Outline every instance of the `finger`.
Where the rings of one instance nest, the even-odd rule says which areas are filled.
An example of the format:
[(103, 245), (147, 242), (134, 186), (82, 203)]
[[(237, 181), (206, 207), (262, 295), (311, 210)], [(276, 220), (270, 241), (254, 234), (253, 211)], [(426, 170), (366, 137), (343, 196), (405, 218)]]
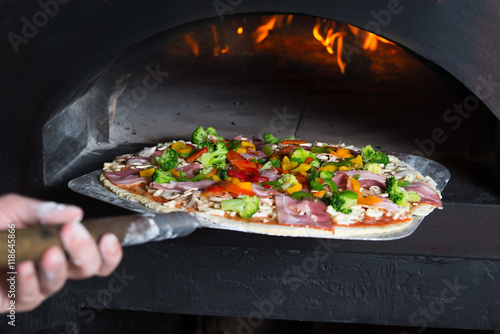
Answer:
[(19, 224), (20, 228), (26, 225), (33, 225), (37, 223), (61, 223), (81, 220), (83, 216), (83, 212), (81, 208), (72, 205), (60, 204), (53, 202), (43, 202), (35, 199), (29, 198), (15, 194), (9, 194), (0, 197), (0, 224), (11, 223)]
[(94, 240), (84, 226), (80, 223), (68, 223), (62, 226), (60, 234), (62, 243), (69, 257), (68, 278), (78, 279), (86, 278), (96, 274), (101, 266), (101, 256)]
[(44, 299), (44, 298), (40, 291), (40, 288), (36, 272), (34, 263), (32, 261), (28, 261), (21, 263), (17, 267), (16, 290), (16, 311), (28, 311), (33, 309), (40, 305)]
[(44, 254), (38, 263), (38, 272), (40, 288), (43, 295), (47, 297), (53, 294), (63, 287), (66, 281), (68, 273), (68, 265), (64, 254), (60, 247), (56, 246), (51, 246)]
[(99, 276), (108, 276), (113, 272), (120, 262), (122, 258), (123, 252), (121, 246), (117, 237), (113, 234), (105, 234), (101, 239), (99, 243), (99, 249), (102, 259), (102, 263), (100, 268), (97, 274)]

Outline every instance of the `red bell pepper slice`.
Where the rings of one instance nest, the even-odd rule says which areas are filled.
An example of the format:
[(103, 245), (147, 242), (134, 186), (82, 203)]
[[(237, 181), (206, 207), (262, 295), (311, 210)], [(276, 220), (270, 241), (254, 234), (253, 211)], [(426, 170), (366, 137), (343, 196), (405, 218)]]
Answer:
[(210, 151), (205, 147), (193, 153), (193, 154), (184, 160), (187, 162), (192, 163), (202, 155), (205, 153), (207, 153)]
[(257, 195), (253, 192), (245, 189), (243, 189), (239, 187), (235, 184), (231, 182), (228, 183), (223, 186), (226, 188), (227, 192), (228, 191), (235, 194), (239, 195), (243, 195), (252, 196)]
[(255, 163), (245, 159), (241, 160), (239, 159), (235, 159), (237, 160), (232, 160), (231, 163), (238, 168), (243, 170), (252, 169), (256, 169), (257, 167)]
[(229, 191), (224, 187), (219, 185), (217, 185), (209, 188), (203, 193), (208, 196), (213, 196), (223, 194)]
[(280, 143), (283, 145), (298, 145), (303, 144), (308, 142), (305, 140), (284, 140)]
[(254, 176), (253, 176), (247, 181), (254, 183), (262, 183), (270, 181), (268, 177), (265, 177), (258, 175)]
[(237, 178), (242, 181), (246, 181), (249, 179), (249, 175), (245, 171), (237, 169), (229, 169), (227, 172), (228, 176)]
[(233, 150), (229, 150), (227, 154), (227, 159), (232, 163), (236, 160), (247, 160), (244, 157), (237, 153)]

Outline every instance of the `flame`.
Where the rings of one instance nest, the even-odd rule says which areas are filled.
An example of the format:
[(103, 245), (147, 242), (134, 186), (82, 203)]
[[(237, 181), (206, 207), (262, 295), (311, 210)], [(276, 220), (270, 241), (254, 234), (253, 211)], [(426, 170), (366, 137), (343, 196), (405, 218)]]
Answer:
[(267, 22), (258, 27), (252, 34), (253, 39), (255, 44), (258, 44), (264, 40), (268, 35), (270, 30), (272, 30), (275, 26), (278, 15), (276, 15), (269, 18), (268, 18)]
[(199, 45), (191, 35), (192, 35), (191, 33), (186, 35), (185, 34), (184, 38), (188, 45), (190, 46), (191, 50), (196, 57), (200, 56), (199, 55)]
[(345, 74), (345, 68), (347, 64), (342, 60), (342, 53), (343, 39), (345, 35), (345, 32), (334, 32), (335, 28), (335, 25), (331, 23), (327, 24), (326, 37), (323, 37), (320, 32), (320, 29), (323, 21), (321, 19), (317, 19), (317, 22), (313, 29), (313, 35), (326, 49), (329, 54), (335, 54), (334, 50), (333, 50), (335, 42), (337, 47), (336, 57), (337, 63), (340, 69), (342, 74)]
[[(393, 43), (372, 33), (365, 31), (353, 26), (345, 24), (338, 24), (334, 21), (317, 18), (312, 31), (314, 38), (322, 44), (328, 53), (335, 57), (338, 66), (342, 74), (345, 74), (345, 70), (347, 63), (342, 55), (345, 38), (354, 36), (356, 47), (371, 52), (377, 49), (379, 42), (394, 45)], [(259, 44), (267, 38), (271, 30), (282, 27), (283, 24), (290, 25), (293, 19), (293, 15), (275, 15), (263, 17), (263, 23), (254, 30), (251, 35), (252, 39), (255, 44)], [(225, 43), (225, 34), (221, 35), (222, 43), (219, 40), (219, 36), (215, 25), (211, 25), (213, 40), (213, 52), (214, 56), (229, 53), (230, 49), (230, 45)], [(199, 46), (192, 33), (183, 37), (194, 55), (198, 57), (200, 53)], [(233, 26), (238, 35), (242, 35), (248, 24), (246, 17), (243, 20), (233, 21)], [(220, 47), (223, 43), (224, 48)]]
[(221, 52), (221, 48), (218, 39), (217, 31), (215, 25), (211, 25), (212, 31), (213, 36), (214, 44), (213, 52), (214, 56), (218, 56)]

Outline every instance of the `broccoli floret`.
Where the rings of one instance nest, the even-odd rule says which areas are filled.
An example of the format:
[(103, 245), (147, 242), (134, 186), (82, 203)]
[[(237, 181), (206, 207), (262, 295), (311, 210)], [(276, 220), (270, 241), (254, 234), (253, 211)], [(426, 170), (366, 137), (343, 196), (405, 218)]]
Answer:
[[(317, 161), (316, 155), (313, 153), (309, 151), (303, 150), (305, 149), (298, 147), (300, 148), (295, 149), (290, 158), (290, 161), (294, 161), (299, 163), (299, 165), (305, 162), (306, 159), (310, 157), (314, 159), (313, 161)], [(319, 167), (319, 163), (318, 162), (318, 166), (315, 167)]]
[(381, 168), (380, 164), (376, 163), (370, 163), (366, 165), (365, 166), (365, 170), (381, 175), (383, 172), (382, 168)]
[(228, 177), (227, 172), (227, 170), (223, 168), (219, 168), (217, 172), (217, 176), (222, 180), (224, 180)]
[(207, 127), (205, 130), (205, 131), (208, 135), (212, 135), (217, 136), (217, 130), (216, 132), (215, 128), (211, 127)]
[(199, 127), (195, 129), (192, 135), (192, 142), (197, 145), (198, 145), (206, 141), (207, 141), (208, 136), (211, 135), (215, 136), (219, 140), (223, 140), (223, 138), (217, 136), (217, 132), (216, 131), (213, 127), (209, 127), (205, 129), (204, 130), (202, 126), (199, 126)]
[(207, 168), (212, 165), (214, 165), (220, 168), (224, 168), (226, 165), (226, 161), (228, 150), (223, 142), (218, 141), (215, 146), (215, 150), (212, 152), (205, 153), (201, 155), (201, 157), (197, 159), (202, 163), (205, 168)]
[(346, 214), (350, 214), (352, 211), (351, 207), (357, 203), (358, 196), (356, 192), (349, 190), (345, 190), (345, 191), (334, 193), (332, 197), (326, 199), (327, 205), (332, 205), (333, 209), (339, 212)]
[(367, 145), (361, 150), (361, 154), (363, 163), (365, 165), (372, 163), (387, 165), (389, 163), (389, 159), (387, 155), (381, 152), (377, 152), (370, 146), (372, 145)]
[(209, 141), (204, 141), (198, 145), (198, 148), (201, 149), (205, 147), (210, 151), (208, 152), (213, 152), (215, 148), (215, 144)]
[(163, 171), (169, 171), (170, 169), (174, 169), (177, 166), (178, 162), (178, 155), (176, 151), (172, 149), (167, 149), (169, 150), (165, 150), (160, 158), (156, 160), (156, 162), (160, 167)]
[(294, 186), (299, 182), (295, 176), (291, 174), (285, 174), (279, 181), (281, 184), (281, 188), (284, 190), (286, 190)]
[(272, 161), (268, 161), (258, 170), (261, 171), (267, 170), (273, 167)]
[(229, 151), (230, 150), (235, 150), (240, 147), (241, 147), (241, 142), (240, 142), (236, 140), (233, 140), (229, 141), (227, 145), (226, 145)]
[(394, 203), (401, 206), (407, 206), (410, 204), (407, 202), (420, 202), (420, 197), (417, 193), (410, 191), (406, 191), (400, 188), (399, 188), (397, 179), (394, 177), (387, 177), (386, 180), (386, 191), (389, 195), (389, 199)]
[(257, 196), (243, 196), (242, 198), (226, 200), (221, 200), (221, 209), (226, 210), (235, 211), (240, 217), (245, 218), (249, 218), (253, 216), (257, 212), (259, 208), (259, 200)]
[(281, 142), (281, 140), (273, 136), (272, 133), (268, 132), (270, 133), (265, 133), (263, 136), (264, 142), (268, 144), (277, 144)]
[(320, 176), (322, 179), (333, 178), (334, 176), (333, 172), (323, 170), (321, 171), (320, 172)]
[(169, 183), (172, 181), (176, 181), (176, 178), (172, 176), (172, 174), (170, 171), (166, 172), (163, 171), (159, 169), (157, 169), (152, 175), (152, 181), (162, 184), (165, 183)]

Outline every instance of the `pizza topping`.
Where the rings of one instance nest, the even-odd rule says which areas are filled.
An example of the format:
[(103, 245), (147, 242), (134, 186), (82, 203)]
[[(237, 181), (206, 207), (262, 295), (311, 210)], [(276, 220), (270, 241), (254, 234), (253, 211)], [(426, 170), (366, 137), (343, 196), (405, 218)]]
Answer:
[(226, 200), (221, 200), (221, 209), (225, 210), (234, 211), (242, 218), (249, 218), (253, 216), (259, 209), (259, 200), (257, 196), (243, 196), (242, 198)]
[(420, 202), (428, 203), (434, 205), (439, 208), (442, 208), (442, 203), (438, 195), (433, 188), (432, 188), (427, 184), (423, 182), (418, 182), (413, 182), (409, 185), (404, 188), (409, 191), (414, 192), (420, 196)]
[(384, 176), (374, 173), (370, 171), (360, 170), (349, 170), (347, 171), (339, 172), (336, 174), (342, 174), (342, 173), (351, 177), (358, 175), (357, 181), (358, 181), (361, 187), (368, 188), (372, 186), (377, 186), (385, 190), (385, 183), (386, 179)]
[(398, 186), (398, 182), (396, 178), (392, 176), (386, 179), (386, 190), (388, 194), (391, 201), (397, 205), (405, 207), (410, 205), (409, 201), (410, 202), (420, 202), (420, 196), (416, 192), (403, 190)]
[(106, 172), (105, 175), (110, 181), (118, 185), (131, 185), (143, 182), (148, 182), (152, 179), (140, 176), (140, 169), (129, 169), (125, 170), (116, 172)]
[(171, 149), (167, 149), (169, 150), (165, 150), (161, 156), (156, 158), (152, 159), (152, 163), (157, 165), (164, 171), (168, 171), (172, 169), (176, 168), (179, 160), (178, 158), (178, 154), (175, 150)]
[[(114, 162), (105, 164), (104, 178), (134, 194), (142, 193), (168, 208), (187, 209), (191, 211), (201, 211), (214, 215), (233, 217), (237, 216), (255, 222), (267, 222), (331, 230), (333, 225), (349, 225), (399, 222), (411, 219), (412, 214), (426, 214), (418, 209), (426, 203), (441, 209), (440, 195), (431, 179), (427, 179), (398, 159), (375, 151), (369, 144), (360, 150), (342, 145), (329, 145), (317, 142), (313, 144), (292, 137), (281, 140), (267, 133), (263, 140), (238, 136), (230, 141), (217, 136), (216, 130), (210, 127), (204, 129), (200, 126), (193, 133), (193, 142), (176, 141), (146, 148), (136, 154), (128, 154), (116, 157)], [(245, 205), (252, 205), (250, 211)]]
[(198, 159), (203, 165), (206, 168), (213, 165), (217, 167), (225, 167), (228, 150), (222, 141), (217, 141), (215, 149), (213, 152), (207, 152), (202, 154)]
[(331, 230), (332, 228), (332, 218), (326, 211), (326, 206), (323, 202), (305, 198), (302, 200), (297, 200), (285, 195), (276, 195), (276, 205), (278, 213), (279, 224), (308, 227), (312, 227)]
[(161, 184), (154, 182), (150, 183), (150, 187), (160, 190), (170, 190), (185, 191), (195, 189), (199, 189), (203, 190), (211, 186), (217, 182), (212, 180), (208, 179), (200, 181), (192, 182), (177, 182), (173, 181), (169, 183)]

